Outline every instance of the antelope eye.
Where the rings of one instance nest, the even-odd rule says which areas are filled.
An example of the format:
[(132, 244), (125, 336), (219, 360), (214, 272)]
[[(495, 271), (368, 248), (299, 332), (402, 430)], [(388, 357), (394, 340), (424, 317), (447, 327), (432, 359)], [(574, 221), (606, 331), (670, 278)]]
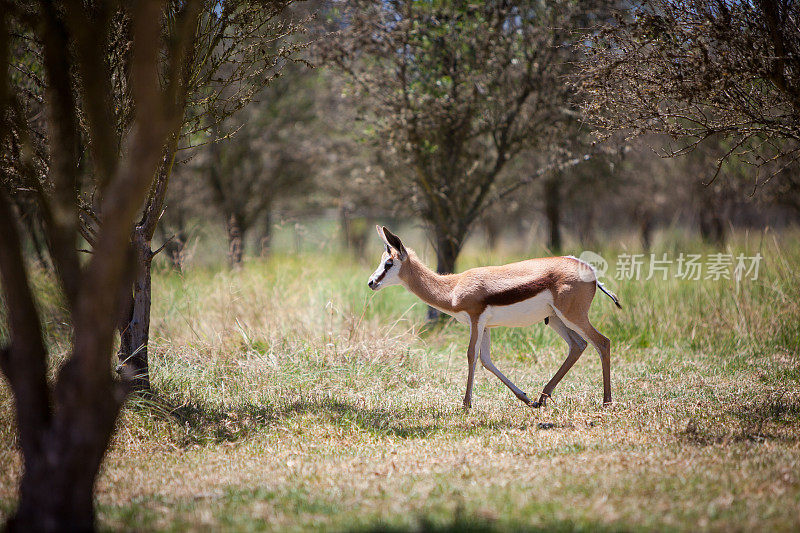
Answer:
[(385, 268), (387, 268), (387, 269), (393, 266), (393, 261), (392, 259), (388, 259), (385, 263)]

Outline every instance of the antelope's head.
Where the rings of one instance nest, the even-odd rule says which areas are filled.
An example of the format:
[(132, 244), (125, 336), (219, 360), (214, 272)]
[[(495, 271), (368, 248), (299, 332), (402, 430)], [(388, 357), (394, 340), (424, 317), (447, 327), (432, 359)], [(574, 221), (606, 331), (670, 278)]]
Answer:
[(398, 237), (389, 231), (386, 227), (376, 226), (377, 231), (385, 246), (385, 250), (382, 255), (378, 267), (369, 279), (368, 284), (370, 288), (376, 291), (383, 287), (400, 284), (399, 273), (403, 262), (408, 258), (408, 254), (401, 241)]

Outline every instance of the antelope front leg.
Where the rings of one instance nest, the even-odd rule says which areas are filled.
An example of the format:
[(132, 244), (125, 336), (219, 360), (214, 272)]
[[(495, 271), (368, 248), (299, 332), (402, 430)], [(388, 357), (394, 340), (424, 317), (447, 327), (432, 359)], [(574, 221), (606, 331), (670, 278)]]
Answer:
[(477, 319), (472, 319), (470, 325), (470, 339), (467, 352), (468, 370), (467, 385), (463, 405), (464, 410), (468, 411), (471, 407), (472, 391), (477, 357), (476, 356), (476, 351), (480, 345), (482, 333), (482, 328), (479, 327)]
[(490, 349), (491, 339), (489, 328), (484, 328), (483, 333), (479, 356), (483, 366), (501, 380), (515, 395), (520, 400), (527, 405), (534, 407), (538, 407), (535, 403), (530, 400), (525, 393), (520, 389), (498, 369), (492, 362)]

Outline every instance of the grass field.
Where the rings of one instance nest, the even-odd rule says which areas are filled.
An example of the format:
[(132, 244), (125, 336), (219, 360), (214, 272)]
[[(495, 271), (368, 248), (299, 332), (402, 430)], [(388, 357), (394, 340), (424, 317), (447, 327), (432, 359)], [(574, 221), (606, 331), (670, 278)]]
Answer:
[[(181, 275), (163, 270), (156, 271), (151, 355), (156, 401), (132, 401), (124, 410), (96, 487), (99, 525), (107, 530), (206, 529), (445, 531), (702, 530), (798, 530), (800, 519), (800, 235), (739, 235), (729, 251), (764, 255), (757, 281), (703, 280), (609, 281), (625, 307), (619, 311), (599, 292), (590, 315), (595, 326), (612, 340), (613, 407), (603, 408), (599, 357), (589, 349), (557, 388), (552, 402), (539, 411), (526, 408), (489, 372), (478, 370), (472, 411), (461, 411), (466, 374), (466, 329), (454, 322), (426, 330), (423, 305), (398, 286), (372, 294), (365, 284), (381, 249), (375, 240), (369, 262), (334, 253), (285, 255), (250, 260), (240, 272), (200, 265)], [(493, 356), (497, 366), (533, 398), (566, 357), (566, 345), (550, 328), (541, 325), (493, 332)], [(13, 400), (5, 383), (0, 386), (0, 521), (13, 509), (21, 462), (14, 443)], [(65, 351), (67, 331), (58, 296), (44, 272), (36, 276), (50, 344), (56, 354)], [(468, 249), (461, 268), (517, 259), (519, 252), (482, 253)], [(666, 239), (662, 251), (710, 253), (698, 244)], [(627, 249), (622, 242), (602, 251), (607, 258)]]

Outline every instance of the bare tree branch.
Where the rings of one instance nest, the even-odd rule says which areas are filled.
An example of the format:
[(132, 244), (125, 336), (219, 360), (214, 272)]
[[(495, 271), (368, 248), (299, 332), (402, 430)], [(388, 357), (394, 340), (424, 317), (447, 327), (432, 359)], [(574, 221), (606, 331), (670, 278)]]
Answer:
[(766, 0), (753, 3), (724, 0), (642, 0), (618, 15), (614, 22), (598, 28), (588, 41), (580, 88), (586, 96), (585, 110), (594, 121), (601, 137), (619, 129), (630, 134), (660, 133), (684, 140), (685, 144), (669, 155), (683, 155), (695, 149), (697, 145), (717, 137), (726, 138), (734, 147), (722, 159), (739, 158), (758, 166), (777, 160), (788, 161), (800, 145), (800, 32), (797, 27), (800, 10), (798, 3)]

